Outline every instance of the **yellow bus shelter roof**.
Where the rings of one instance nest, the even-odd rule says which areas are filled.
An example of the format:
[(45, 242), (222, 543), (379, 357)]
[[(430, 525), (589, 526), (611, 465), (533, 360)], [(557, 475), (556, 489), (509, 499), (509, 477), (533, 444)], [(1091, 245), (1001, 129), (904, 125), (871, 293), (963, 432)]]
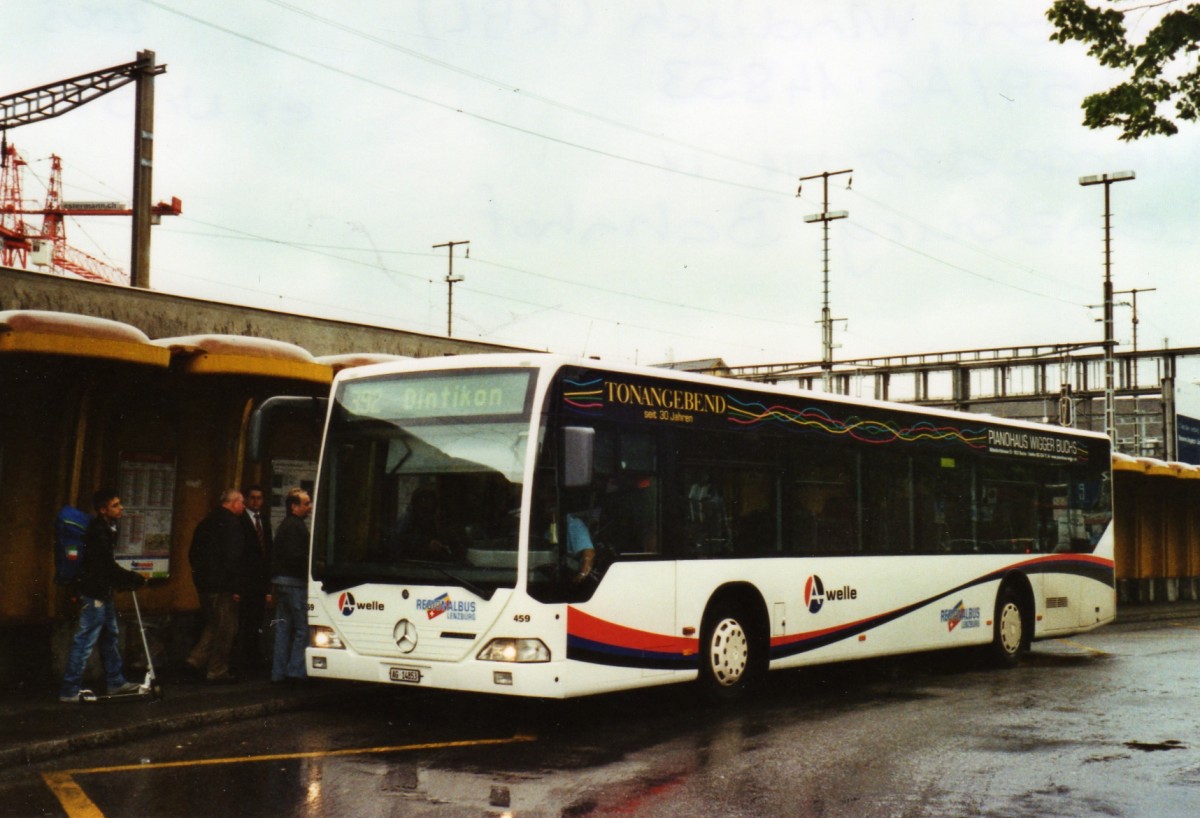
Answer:
[(190, 374), (240, 375), (281, 378), (327, 384), (332, 382), (333, 370), (329, 365), (317, 362), (308, 351), (296, 345), (271, 339), (232, 335), (208, 334), (154, 340), (152, 343), (169, 351), (175, 366)]
[(0, 353), (23, 353), (112, 360), (166, 368), (170, 362), (170, 352), (152, 344), (142, 331), (133, 326), (112, 320), (70, 313), (36, 310), (11, 310), (0, 312)]

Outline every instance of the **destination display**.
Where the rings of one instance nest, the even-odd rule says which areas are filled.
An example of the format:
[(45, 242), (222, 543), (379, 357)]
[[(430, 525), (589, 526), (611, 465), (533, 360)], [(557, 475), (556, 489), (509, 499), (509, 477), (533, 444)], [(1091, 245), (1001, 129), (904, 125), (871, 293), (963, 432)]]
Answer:
[(359, 417), (389, 420), (422, 420), (509, 416), (518, 416), (526, 413), (529, 401), (532, 376), (531, 370), (476, 370), (443, 374), (350, 381), (344, 384), (340, 396), (340, 404), (350, 413)]

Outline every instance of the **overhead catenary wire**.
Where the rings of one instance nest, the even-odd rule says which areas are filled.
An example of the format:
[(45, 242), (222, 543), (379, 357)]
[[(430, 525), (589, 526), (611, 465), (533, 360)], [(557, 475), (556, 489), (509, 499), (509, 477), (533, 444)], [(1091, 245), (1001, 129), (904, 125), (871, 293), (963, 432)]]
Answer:
[(769, 188), (697, 173), (606, 150), (527, 128), (454, 105), (436, 100), (398, 87), (359, 73), (342, 68), (204, 19), (154, 0), (140, 0), (144, 3), (210, 28), (306, 63), (443, 110), (463, 115), (479, 121), (561, 145), (619, 161), (701, 181), (710, 182), (771, 195), (785, 196), (781, 189)]
[[(661, 322), (654, 325), (614, 319), (608, 316), (550, 305), (475, 285), (465, 287), (467, 292), (532, 308), (539, 312), (553, 310), (561, 314), (617, 327), (641, 329), (669, 336), (758, 350), (762, 349), (761, 345), (673, 330), (664, 329)], [(193, 222), (217, 230), (226, 230), (234, 234), (231, 238), (246, 241), (259, 241), (308, 253), (372, 270), (377, 270), (433, 285), (436, 277), (388, 267), (381, 267), (378, 262), (345, 257), (313, 245), (257, 235), (238, 228), (227, 227), (181, 215), (182, 222)], [(759, 323), (770, 322), (794, 329), (796, 325), (792, 322), (686, 305), (674, 302), (568, 280), (497, 261), (472, 257), (471, 262), (516, 272), (574, 287), (581, 287), (658, 305), (669, 305), (721, 317), (747, 320)], [(237, 289), (277, 297), (285, 297), (298, 302), (328, 306), (328, 302), (311, 301), (273, 291), (247, 287), (238, 282)], [(394, 324), (395, 315), (338, 307), (347, 311), (373, 315)], [(378, 254), (402, 253), (441, 259), (441, 254), (425, 253), (411, 253), (381, 249)], [(174, 273), (198, 280), (213, 280), (193, 275)], [(353, 248), (365, 253), (367, 248)], [(173, 228), (171, 232), (187, 232)], [(336, 245), (337, 250), (347, 249)]]
[[(796, 177), (793, 172), (753, 161), (648, 130), (633, 124), (554, 99), (494, 77), (487, 76), (440, 59), (339, 21), (296, 6), (283, 0), (266, 0), (277, 7), (364, 40), (412, 57), (443, 69), (561, 110), (656, 140), (710, 156), (776, 174), (789, 182)], [(953, 235), (869, 196), (847, 185), (846, 189), (858, 197), (885, 211), (910, 221), (974, 252), (1038, 278), (1045, 278), (1082, 289), (1080, 285), (1062, 280), (1037, 270), (1026, 264), (1005, 258)], [(936, 256), (922, 251), (920, 255), (940, 261)], [(895, 241), (903, 249), (912, 250), (901, 242)], [(994, 283), (1005, 283), (986, 278)]]
[[(709, 183), (728, 185), (779, 196), (791, 196), (787, 191), (746, 184), (708, 174), (695, 173), (674, 168), (660, 162), (648, 161), (632, 155), (561, 138), (533, 129), (525, 128), (414, 93), (308, 56), (302, 53), (279, 47), (260, 39), (178, 10), (156, 0), (142, 0), (147, 4), (248, 42), (255, 46), (264, 48), (361, 82), (435, 106), (443, 110), (463, 114), (484, 122), (546, 140), (566, 147), (585, 151), (650, 169), (681, 175)], [(640, 134), (731, 161), (739, 161), (772, 172), (785, 173), (777, 169), (743, 160), (645, 130), (620, 121), (507, 84), (493, 78), (471, 72), (409, 49), (405, 51), (439, 66), (499, 87), (511, 88), (525, 97), (618, 127), (624, 127)], [(856, 227), (907, 252), (974, 276), (995, 286), (1007, 288), (1033, 296), (1073, 304), (1074, 302), (1014, 284), (1003, 279), (977, 272), (963, 265), (947, 261), (933, 253), (917, 249), (858, 223)], [(290, 4), (268, 0), (278, 7), (304, 15), (324, 24), (336, 24), (327, 18), (305, 12)], [(369, 265), (390, 275), (413, 276), (411, 272), (391, 270), (378, 264)], [(381, 38), (375, 38), (382, 46), (399, 50), (404, 48)], [(341, 29), (355, 36), (370, 36), (360, 30), (347, 26)], [(993, 260), (1012, 265), (1029, 272), (1031, 268), (993, 256)], [(675, 301), (660, 300), (661, 305), (673, 308), (684, 306)], [(744, 319), (750, 316), (713, 311), (713, 313)], [(885, 209), (890, 208), (874, 200), (867, 200)], [(622, 296), (637, 298), (634, 294), (616, 292)], [(415, 276), (421, 280), (430, 281), (427, 276)], [(537, 307), (543, 310), (552, 308), (543, 304)], [(780, 321), (781, 325), (794, 326), (788, 322)], [(605, 322), (618, 323), (603, 317)], [(554, 281), (561, 281), (561, 277), (554, 277)]]

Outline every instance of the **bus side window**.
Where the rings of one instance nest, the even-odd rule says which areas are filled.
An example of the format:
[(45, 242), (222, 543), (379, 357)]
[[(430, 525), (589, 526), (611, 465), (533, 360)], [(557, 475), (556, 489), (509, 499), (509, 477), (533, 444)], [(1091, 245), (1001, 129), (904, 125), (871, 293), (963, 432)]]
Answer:
[(1072, 507), (1078, 509), (1081, 515), (1084, 530), (1080, 539), (1072, 540), (1072, 550), (1090, 552), (1097, 546), (1101, 537), (1111, 522), (1113, 516), (1110, 479), (1106, 471), (1099, 469), (1087, 473), (1074, 475), (1071, 479), (1072, 493)]
[(622, 473), (608, 478), (599, 500), (599, 517), (597, 537), (603, 545), (616, 554), (654, 554), (659, 552), (657, 512), (658, 504), (658, 481), (655, 475)]
[(868, 450), (863, 453), (863, 525), (864, 549), (869, 552), (884, 554), (902, 554), (912, 552), (911, 487), (909, 459), (907, 455), (885, 451)]
[(686, 512), (684, 516), (684, 529), (685, 549), (695, 556), (711, 556), (730, 550), (730, 522), (725, 499), (720, 487), (714, 482), (710, 468), (682, 468), (680, 474), (686, 497)]
[(922, 455), (914, 458), (914, 525), (917, 551), (923, 553), (975, 553), (978, 548), (974, 528), (973, 484), (971, 474), (973, 467), (971, 460), (935, 455)]
[(978, 516), (979, 550), (986, 553), (1032, 553), (1053, 550), (1057, 535), (1052, 517), (1049, 499), (1039, 485), (1034, 467), (1027, 464), (1000, 462), (982, 462), (979, 467), (981, 489)]
[(652, 436), (619, 428), (598, 428), (595, 449), (595, 466), (594, 503), (597, 508), (595, 538), (604, 551), (614, 556), (638, 554), (658, 554), (661, 550), (659, 535), (659, 488), (657, 444)]
[(761, 556), (774, 554), (778, 551), (777, 522), (772, 482), (759, 472), (744, 472), (736, 476), (741, 477), (739, 512), (733, 523), (733, 548), (735, 556)]
[(671, 501), (675, 506), (672, 518), (680, 521), (681, 541), (672, 544), (680, 556), (701, 558), (766, 556), (780, 554), (779, 444), (776, 440), (746, 437), (738, 434), (699, 436), (680, 435), (680, 460)]
[(785, 520), (785, 547), (791, 553), (853, 553), (859, 551), (859, 500), (857, 454), (842, 448), (808, 445), (798, 445), (791, 451), (790, 478), (785, 488), (784, 507), (788, 516)]

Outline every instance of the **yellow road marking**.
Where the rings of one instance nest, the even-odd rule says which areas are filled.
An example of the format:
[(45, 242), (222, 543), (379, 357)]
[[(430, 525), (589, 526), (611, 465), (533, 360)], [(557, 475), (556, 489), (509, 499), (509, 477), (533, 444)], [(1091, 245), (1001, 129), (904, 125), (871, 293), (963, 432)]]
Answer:
[(1107, 652), (1069, 639), (1056, 639), (1057, 642), (1099, 655), (1109, 655)]
[(69, 818), (104, 818), (103, 814), (86, 795), (78, 784), (74, 781), (70, 772), (43, 772), (42, 778), (63, 807)]
[(506, 738), (466, 740), (324, 751), (315, 751), (249, 756), (202, 759), (183, 761), (122, 765), (75, 769), (56, 772), (42, 772), (42, 778), (63, 807), (69, 818), (105, 818), (102, 813), (74, 780), (74, 776), (108, 773), (141, 771), (287, 760), (342, 757), (346, 756), (408, 752), (425, 750), (488, 746), (537, 741), (535, 736), (519, 734)]
[(1200, 631), (1200, 626), (1190, 625), (1185, 624), (1180, 622), (1171, 622), (1170, 624), (1174, 627), (1186, 629), (1196, 630)]

